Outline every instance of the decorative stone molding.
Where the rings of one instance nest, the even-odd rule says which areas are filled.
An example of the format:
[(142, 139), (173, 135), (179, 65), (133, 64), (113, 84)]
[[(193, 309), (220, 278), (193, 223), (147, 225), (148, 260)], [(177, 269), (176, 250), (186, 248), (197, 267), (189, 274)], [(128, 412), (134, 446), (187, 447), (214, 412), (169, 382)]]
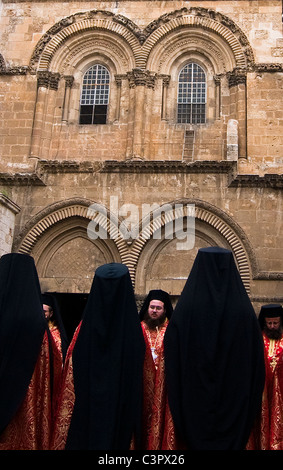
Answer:
[[(200, 200), (193, 199), (184, 201), (176, 201), (171, 205), (183, 203), (183, 207), (179, 214), (177, 209), (171, 213), (166, 214), (166, 218), (153, 219), (147, 226), (143, 227), (144, 232), (149, 236), (153, 236), (155, 232), (171, 220), (175, 220), (186, 215), (186, 209), (188, 204), (195, 204), (195, 218), (207, 224), (219, 233), (228, 244), (234, 254), (238, 267), (239, 271), (247, 292), (250, 292), (250, 284), (251, 274), (256, 265), (255, 256), (246, 236), (238, 224), (220, 209), (210, 204)], [(146, 247), (147, 240), (139, 236), (133, 243), (131, 250), (131, 261), (136, 267), (142, 250)]]
[(29, 69), (29, 67), (25, 66), (6, 66), (5, 61), (1, 53), (0, 55), (0, 75), (26, 75)]
[(145, 69), (148, 56), (154, 45), (170, 32), (184, 28), (195, 27), (213, 31), (224, 39), (230, 48), (235, 58), (236, 67), (243, 67), (255, 63), (252, 49), (245, 34), (230, 18), (216, 11), (200, 7), (192, 7), (190, 8), (183, 8), (163, 15), (142, 30), (131, 20), (122, 15), (102, 10), (93, 10), (74, 14), (60, 21), (50, 28), (39, 41), (32, 55), (29, 66), (31, 72), (35, 73), (36, 69), (43, 70), (48, 70), (55, 52), (64, 44), (67, 39), (84, 31), (102, 29), (123, 37), (129, 45), (134, 55), (137, 67)]
[(246, 188), (257, 187), (265, 188), (282, 189), (283, 187), (283, 174), (265, 174), (264, 176), (254, 175), (250, 175), (238, 175), (232, 180), (230, 182), (229, 186), (235, 188), (242, 187), (240, 188), (248, 187)]
[(233, 174), (236, 169), (235, 163), (224, 160), (220, 161), (196, 161), (192, 162), (176, 161), (132, 160), (128, 160), (120, 162), (113, 160), (105, 161), (101, 169), (102, 173), (106, 172), (115, 173), (190, 173), (224, 173)]
[[(200, 200), (182, 201), (185, 211), (188, 204), (195, 204), (195, 217), (201, 221), (208, 224), (222, 236), (231, 248), (235, 256), (241, 276), (247, 290), (249, 292), (251, 273), (252, 269), (255, 269), (256, 264), (254, 258), (253, 252), (243, 231), (231, 218), (220, 209)], [(15, 242), (15, 246), (18, 252), (30, 254), (38, 241), (47, 230), (64, 220), (73, 217), (80, 217), (85, 219), (92, 220), (92, 215), (89, 209), (93, 202), (81, 199), (76, 199), (57, 203), (48, 207), (32, 218)], [(131, 274), (134, 283), (136, 267), (142, 250), (144, 249), (148, 240), (142, 237), (142, 232), (138, 237), (130, 243), (119, 236), (114, 240), (121, 258), (121, 262), (127, 265)], [(170, 220), (166, 216), (166, 220), (162, 218), (150, 222), (147, 227), (142, 228), (151, 236)], [(110, 234), (111, 226), (109, 218), (103, 214), (99, 214), (99, 224)], [(168, 216), (175, 220), (185, 215), (183, 209), (180, 213), (174, 211)], [(180, 201), (176, 201), (179, 205)]]
[(83, 162), (64, 160), (39, 160), (36, 173), (0, 173), (0, 183), (4, 186), (16, 185), (21, 186), (32, 185), (45, 186), (44, 178), (49, 174), (62, 173), (135, 173), (164, 174), (168, 173), (207, 174), (211, 173), (218, 174), (227, 174), (228, 178), (228, 187), (235, 188), (241, 187), (244, 188), (256, 187), (263, 188), (283, 189), (283, 174), (266, 174), (263, 176), (253, 174), (247, 175), (236, 175), (237, 163), (234, 161), (222, 160), (224, 161), (196, 161), (192, 162), (174, 161), (135, 160), (117, 161), (116, 160)]
[(154, 89), (155, 83), (157, 76), (158, 75), (147, 70), (142, 70), (137, 68), (132, 71), (127, 74), (128, 79), (130, 88), (134, 88), (137, 86), (147, 86), (145, 87), (150, 88)]
[(247, 69), (245, 68), (235, 68), (233, 71), (229, 72), (227, 72), (228, 83), (230, 88), (237, 85), (242, 84), (246, 84)]
[(35, 173), (0, 173), (0, 184), (4, 186), (27, 186), (31, 185), (36, 186), (43, 186), (45, 185), (42, 179)]
[(14, 75), (12, 76), (21, 75), (25, 75), (28, 73), (29, 69), (29, 67), (27, 66), (8, 66), (4, 68), (1, 67), (1, 64), (0, 66), (0, 75)]
[(227, 160), (215, 161), (211, 160), (207, 161), (198, 161), (190, 162), (167, 160), (169, 161), (133, 159), (129, 159), (124, 161), (111, 160), (101, 161), (87, 161), (81, 162), (66, 160), (39, 160), (37, 168), (38, 177), (43, 181), (45, 176), (49, 173), (92, 173), (96, 172), (105, 173), (158, 173), (166, 174), (167, 173), (185, 173), (192, 174), (201, 173), (205, 174), (212, 173), (223, 173), (228, 175), (231, 181), (234, 179), (237, 168), (236, 162)]
[(67, 89), (68, 88), (72, 88), (72, 86), (74, 82), (74, 77), (71, 75), (67, 75), (63, 77), (65, 81)]
[(256, 63), (252, 68), (252, 70), (258, 73), (278, 73), (276, 72), (282, 73), (283, 71), (283, 64), (281, 63)]
[(60, 78), (60, 74), (58, 73), (53, 73), (49, 71), (38, 71), (37, 74), (37, 83), (38, 87), (40, 87), (49, 88), (54, 90), (58, 90), (58, 87)]

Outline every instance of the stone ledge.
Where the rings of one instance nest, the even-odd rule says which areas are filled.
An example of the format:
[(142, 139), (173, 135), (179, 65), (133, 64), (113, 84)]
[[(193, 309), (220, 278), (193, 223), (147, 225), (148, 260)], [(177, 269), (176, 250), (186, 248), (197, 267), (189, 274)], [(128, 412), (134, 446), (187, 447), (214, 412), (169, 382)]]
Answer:
[(243, 187), (257, 187), (281, 189), (283, 188), (283, 174), (266, 174), (262, 176), (250, 174), (251, 175), (238, 175), (230, 182), (229, 187), (236, 187), (234, 188)]
[(100, 172), (123, 173), (200, 173), (229, 173), (236, 168), (236, 162), (230, 161), (196, 161), (192, 162), (172, 161), (151, 161), (131, 160), (119, 162), (114, 160), (106, 160)]
[(237, 165), (235, 161), (221, 160), (223, 161), (202, 161), (186, 162), (173, 160), (169, 161), (163, 160), (152, 160), (130, 159), (125, 161), (111, 160), (107, 160), (103, 162), (95, 161), (83, 161), (85, 162), (71, 161), (40, 160), (38, 164), (38, 170), (40, 177), (47, 173), (92, 173), (96, 172), (105, 173), (229, 173), (235, 171)]
[(279, 189), (283, 189), (283, 174), (265, 174), (263, 177), (255, 174), (236, 174), (237, 170), (237, 162), (224, 160), (220, 161), (196, 161), (192, 162), (172, 161), (159, 161), (130, 160), (122, 161), (112, 160), (88, 162), (45, 160), (39, 161), (36, 173), (0, 173), (0, 184), (5, 185), (15, 185), (24, 186), (28, 185), (41, 186), (46, 186), (44, 179), (49, 174), (58, 174), (71, 173), (75, 174), (86, 173), (91, 174), (91, 173), (152, 174), (228, 174), (228, 187), (233, 188), (242, 188), (257, 187)]
[(44, 186), (45, 184), (41, 179), (36, 173), (0, 173), (0, 184), (7, 186), (8, 185), (12, 185), (25, 186), (29, 185), (40, 186)]

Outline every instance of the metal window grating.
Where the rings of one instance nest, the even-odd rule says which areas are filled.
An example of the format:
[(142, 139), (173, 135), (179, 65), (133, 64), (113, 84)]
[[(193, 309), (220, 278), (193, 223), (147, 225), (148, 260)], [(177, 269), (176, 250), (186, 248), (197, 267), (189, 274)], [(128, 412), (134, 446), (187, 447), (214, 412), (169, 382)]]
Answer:
[(108, 70), (104, 66), (97, 64), (88, 69), (84, 76), (81, 97), (81, 105), (107, 105), (109, 102), (109, 90), (110, 78)]
[(205, 122), (206, 86), (206, 78), (204, 70), (197, 64), (193, 63), (188, 63), (181, 71), (179, 75), (178, 90), (178, 112), (177, 121), (180, 123), (189, 123), (196, 124)]

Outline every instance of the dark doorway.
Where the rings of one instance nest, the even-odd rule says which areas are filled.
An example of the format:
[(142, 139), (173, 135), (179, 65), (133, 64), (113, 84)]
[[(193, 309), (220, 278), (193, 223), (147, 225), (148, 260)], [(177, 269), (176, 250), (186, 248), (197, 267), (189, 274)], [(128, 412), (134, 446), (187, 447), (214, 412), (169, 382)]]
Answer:
[(59, 293), (53, 292), (52, 294), (56, 297), (62, 318), (69, 341), (72, 339), (74, 332), (80, 321), (88, 298), (88, 294)]

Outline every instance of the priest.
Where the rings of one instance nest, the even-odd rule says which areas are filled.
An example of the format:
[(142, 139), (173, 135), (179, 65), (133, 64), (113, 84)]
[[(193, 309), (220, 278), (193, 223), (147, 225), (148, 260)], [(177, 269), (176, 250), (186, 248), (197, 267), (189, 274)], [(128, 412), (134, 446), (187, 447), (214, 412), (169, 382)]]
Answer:
[(167, 328), (164, 341), (166, 381), (168, 388), (169, 403), (178, 436), (188, 450), (241, 450), (245, 448), (254, 420), (259, 409), (264, 383), (264, 365), (263, 342), (257, 319), (235, 263), (232, 251), (222, 248), (210, 247), (199, 250), (188, 278)]
[(143, 365), (145, 347), (132, 285), (128, 269), (124, 264), (110, 263), (97, 268), (82, 319), (69, 346), (64, 367), (62, 388), (60, 395), (51, 448), (55, 450), (128, 450), (134, 442), (137, 449), (141, 446), (142, 393)]

